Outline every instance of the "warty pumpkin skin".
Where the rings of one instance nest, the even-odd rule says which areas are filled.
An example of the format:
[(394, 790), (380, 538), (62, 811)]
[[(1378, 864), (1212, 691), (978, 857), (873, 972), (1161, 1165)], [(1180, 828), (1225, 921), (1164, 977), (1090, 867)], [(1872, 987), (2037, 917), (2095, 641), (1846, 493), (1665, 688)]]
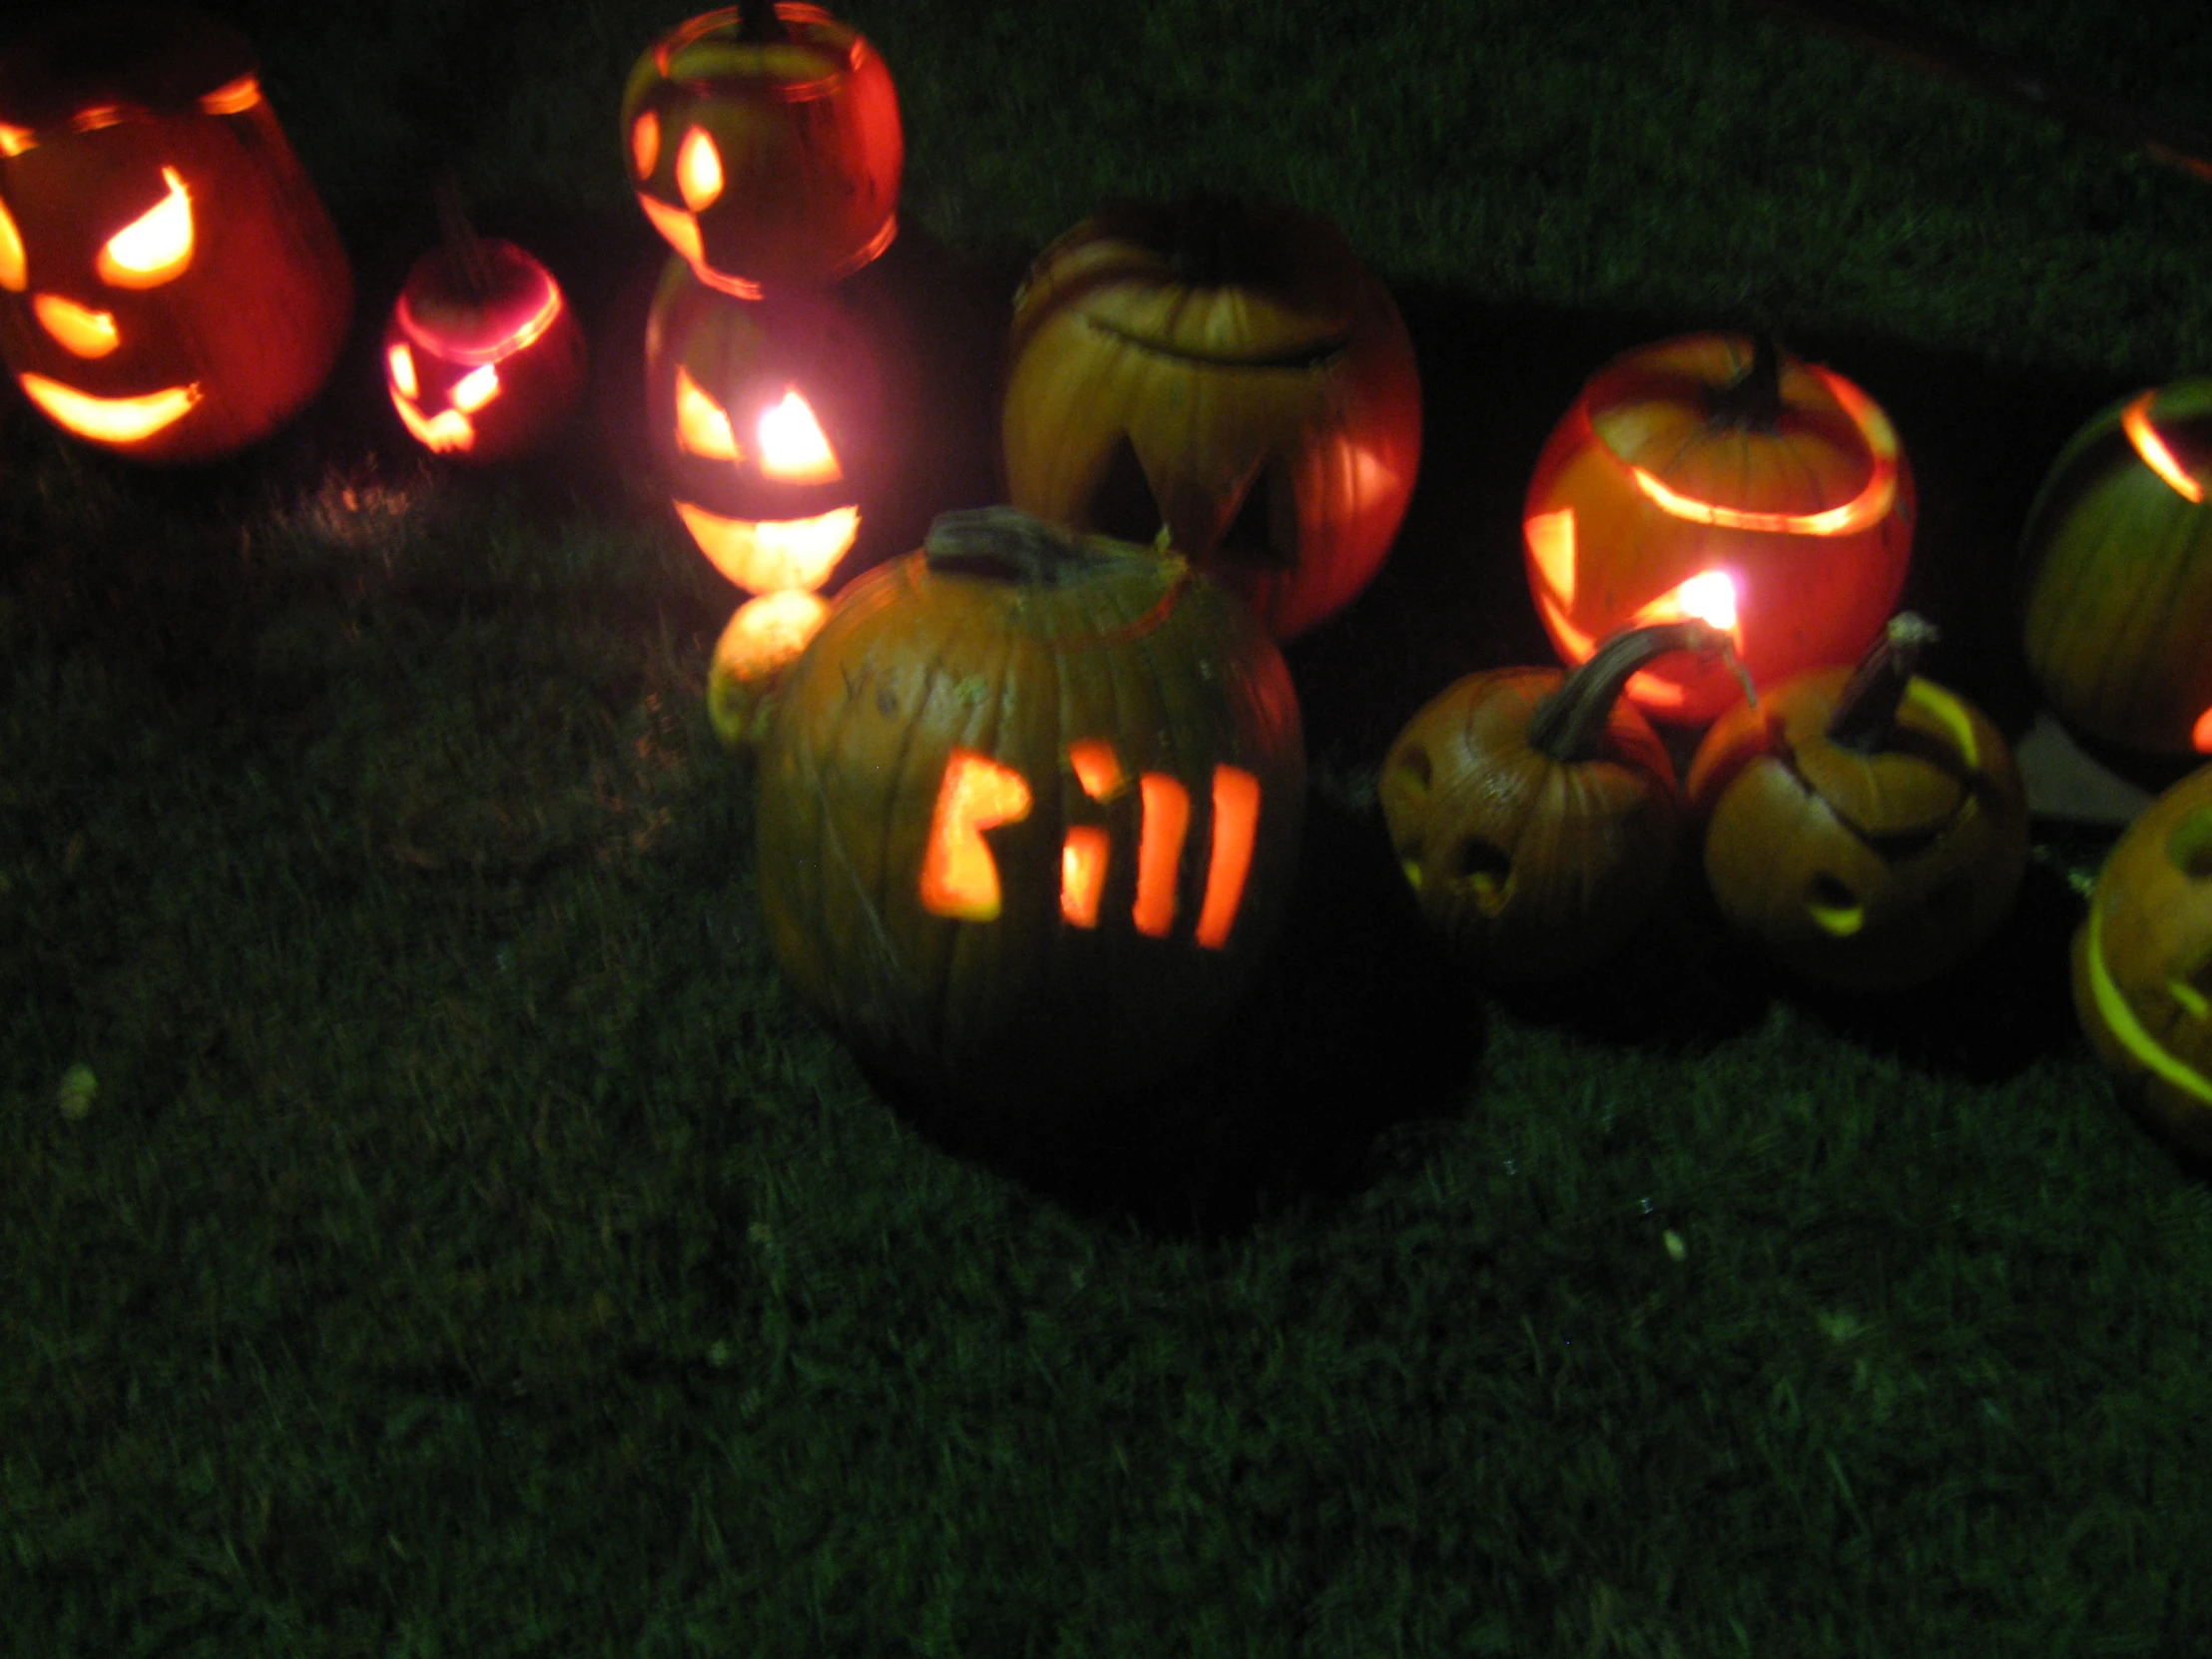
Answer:
[(1307, 777), (1296, 694), (1274, 641), (1235, 597), (1176, 557), (1059, 530), (1005, 508), (941, 515), (922, 550), (869, 571), (846, 589), (778, 692), (760, 755), (757, 864), (770, 941), (799, 995), (869, 1064), (949, 1096), (1049, 1113), (1057, 1101), (1121, 1095), (1168, 1074), (1204, 1040), (1248, 983), (1281, 920), (1296, 860)]
[(1016, 297), (1001, 425), (1008, 494), (1014, 504), (1054, 521), (1149, 541), (1163, 528), (1172, 546), (1242, 595), (1280, 640), (1308, 631), (1350, 603), (1381, 568), (1408, 505), (1421, 453), (1421, 399), (1413, 348), (1388, 290), (1360, 264), (1340, 230), (1323, 215), (1200, 197), (1180, 204), (1116, 203), (1066, 234), (1040, 254)]
[(1970, 954), (2006, 917), (2025, 869), (2029, 848), (2025, 789), (2002, 734), (1965, 699), (1911, 673), (1911, 662), (1934, 629), (1910, 615), (1897, 618), (1859, 666), (1799, 676), (1726, 713), (1707, 734), (1694, 757), (1685, 788), (1702, 829), (1704, 871), (1719, 908), (1732, 927), (1804, 978), (1855, 991), (1893, 991), (1930, 980)]
[(2143, 754), (2212, 754), (2212, 506), (2205, 505), (2206, 451), (2212, 440), (2212, 377), (2199, 377), (2120, 399), (2099, 412), (2064, 447), (2029, 508), (2021, 539), (2019, 617), (2024, 658), (2043, 695), (2061, 717), (2097, 739)]
[(2077, 1016), (2100, 1060), (2118, 1081), (2123, 1099), (2153, 1128), (2202, 1157), (2212, 1158), (2212, 766), (2192, 773), (2163, 792), (2117, 839), (2100, 870), (2071, 948), (2072, 988)]
[(1502, 984), (1562, 979), (1610, 954), (1650, 912), (1672, 875), (1684, 815), (1673, 763), (1649, 721), (1619, 693), (1629, 676), (1670, 651), (1719, 649), (1727, 636), (1701, 623), (1653, 626), (1614, 637), (1570, 677), (1557, 669), (1508, 668), (1465, 676), (1421, 708), (1391, 745), (1379, 778), (1379, 796), (1393, 844), (1426, 922), (1479, 978)]

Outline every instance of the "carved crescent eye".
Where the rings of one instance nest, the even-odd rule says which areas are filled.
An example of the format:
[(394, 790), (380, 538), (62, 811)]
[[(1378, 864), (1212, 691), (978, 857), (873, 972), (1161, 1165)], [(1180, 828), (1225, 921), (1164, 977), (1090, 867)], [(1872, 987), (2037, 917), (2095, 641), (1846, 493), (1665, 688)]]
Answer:
[(18, 292), (24, 291), (27, 285), (27, 264), (25, 250), (18, 230), (4, 203), (0, 201), (0, 288)]
[(112, 286), (144, 290), (167, 282), (182, 275), (190, 265), (194, 249), (194, 223), (188, 192), (175, 169), (162, 169), (169, 190), (163, 200), (110, 238), (95, 261), (97, 274)]

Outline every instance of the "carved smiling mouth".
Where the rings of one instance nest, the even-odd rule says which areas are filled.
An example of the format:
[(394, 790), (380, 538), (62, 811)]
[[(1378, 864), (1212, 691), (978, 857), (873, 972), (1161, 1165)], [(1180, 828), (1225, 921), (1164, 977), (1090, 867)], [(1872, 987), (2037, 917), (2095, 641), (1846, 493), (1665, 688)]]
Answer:
[(77, 436), (118, 445), (138, 442), (171, 426), (200, 401), (203, 394), (199, 381), (130, 397), (106, 398), (86, 393), (35, 373), (20, 373), (19, 381), (27, 396), (56, 423)]

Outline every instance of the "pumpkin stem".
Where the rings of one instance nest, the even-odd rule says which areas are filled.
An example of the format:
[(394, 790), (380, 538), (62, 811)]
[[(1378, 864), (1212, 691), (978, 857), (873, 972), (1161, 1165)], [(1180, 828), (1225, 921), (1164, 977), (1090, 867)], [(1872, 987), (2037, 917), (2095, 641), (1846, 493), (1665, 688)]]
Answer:
[(1577, 764), (1602, 757), (1604, 736), (1613, 707), (1629, 679), (1657, 658), (1677, 650), (1722, 654), (1755, 705), (1756, 695), (1727, 632), (1701, 620), (1691, 619), (1624, 630), (1608, 638), (1535, 711), (1526, 737), (1531, 748), (1561, 764)]
[(1709, 419), (1718, 424), (1769, 432), (1779, 429), (1784, 408), (1780, 387), (1781, 371), (1781, 350), (1773, 332), (1761, 327), (1752, 334), (1752, 362), (1729, 385), (1709, 394)]
[(1010, 505), (944, 511), (935, 517), (924, 540), (924, 557), (931, 570), (1025, 585), (1056, 587), (1070, 584), (1123, 557), (1140, 557), (1153, 564), (1160, 561), (1132, 546), (1125, 553), (1099, 538), (1085, 538)]
[(444, 247), (446, 274), (479, 305), (490, 302), (495, 293), (495, 282), (483, 243), (466, 216), (457, 178), (449, 172), (440, 178), (436, 188), (436, 204)]
[(1861, 754), (1873, 754), (1888, 748), (1892, 740), (1897, 712), (1911, 683), (1920, 653), (1939, 637), (1939, 629), (1917, 613), (1905, 612), (1891, 618), (1882, 637), (1868, 649), (1841, 695), (1826, 729), (1829, 742)]
[(788, 42), (792, 37), (789, 27), (779, 14), (773, 0), (739, 0), (739, 25), (736, 36), (739, 41), (754, 44)]

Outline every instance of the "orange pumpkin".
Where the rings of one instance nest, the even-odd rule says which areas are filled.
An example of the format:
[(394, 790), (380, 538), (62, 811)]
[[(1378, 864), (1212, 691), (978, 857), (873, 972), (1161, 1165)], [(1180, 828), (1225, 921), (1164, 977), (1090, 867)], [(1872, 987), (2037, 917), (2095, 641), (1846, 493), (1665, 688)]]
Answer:
[(68, 433), (147, 462), (201, 461), (233, 452), (268, 435), (310, 399), (328, 374), (348, 326), (351, 271), (328, 218), (260, 89), (253, 50), (231, 27), (191, 12), (121, 10), (72, 13), (11, 46), (0, 62), (0, 354), (33, 404)]

